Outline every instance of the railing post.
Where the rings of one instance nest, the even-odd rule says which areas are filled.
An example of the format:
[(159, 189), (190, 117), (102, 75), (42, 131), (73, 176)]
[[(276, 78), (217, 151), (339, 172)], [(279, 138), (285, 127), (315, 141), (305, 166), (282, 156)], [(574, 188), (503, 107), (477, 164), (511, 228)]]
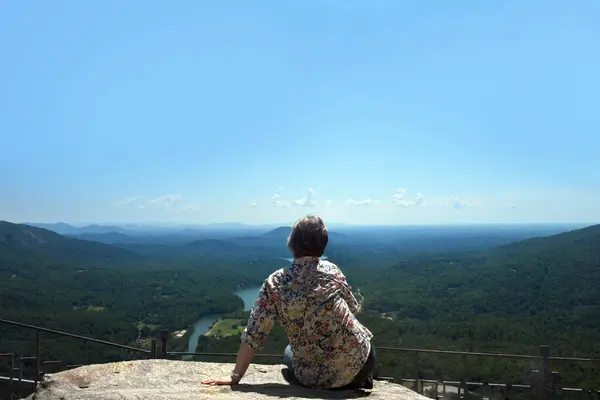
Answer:
[(34, 384), (36, 388), (40, 378), (41, 372), (41, 333), (39, 330), (36, 330), (36, 334), (35, 361), (35, 375)]
[(9, 385), (9, 396), (10, 400), (13, 400), (14, 396), (13, 397), (14, 393), (13, 379), (15, 367), (14, 364), (15, 360), (14, 358), (14, 354), (11, 354), (10, 361), (10, 375), (9, 380), (10, 378)]
[(167, 359), (167, 342), (169, 331), (167, 330), (162, 330), (160, 331), (161, 347), (162, 345), (161, 352), (161, 358)]
[(421, 384), (420, 386), (419, 371), (419, 351), (415, 351), (415, 378), (414, 385), (415, 385), (414, 389), (417, 393), (422, 394), (422, 391), (420, 390)]
[(150, 358), (155, 359), (157, 358), (157, 347), (156, 338), (152, 338), (151, 341), (151, 349)]
[(85, 365), (88, 365), (88, 342), (86, 339), (84, 342), (84, 357)]
[(551, 374), (549, 363), (550, 351), (550, 346), (546, 345), (540, 345), (540, 352), (542, 359), (542, 387), (540, 391), (540, 400), (548, 400), (548, 395), (550, 390)]
[(20, 391), (22, 388), (23, 370), (23, 363), (22, 354), (19, 358), (18, 384), (18, 390)]
[(462, 370), (458, 393), (460, 397), (461, 391), (463, 395), (463, 399), (467, 397), (467, 392), (468, 392), (466, 383), (468, 370), (467, 357), (466, 353), (461, 355), (462, 361)]
[(560, 373), (556, 371), (552, 371), (551, 374), (550, 394), (548, 397), (552, 399), (555, 399), (557, 394), (556, 393), (557, 385), (560, 380)]
[(488, 398), (488, 399), (492, 398), (492, 389), (488, 381), (486, 380), (485, 379), (482, 383), (481, 392), (483, 398)]

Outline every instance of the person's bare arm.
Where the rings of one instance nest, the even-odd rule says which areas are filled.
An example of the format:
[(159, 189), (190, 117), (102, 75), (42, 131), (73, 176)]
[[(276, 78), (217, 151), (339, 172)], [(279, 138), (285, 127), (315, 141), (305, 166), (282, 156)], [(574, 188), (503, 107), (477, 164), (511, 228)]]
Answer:
[(275, 308), (269, 298), (268, 289), (268, 284), (265, 282), (260, 290), (259, 295), (252, 309), (248, 323), (241, 337), (241, 342), (237, 357), (236, 365), (230, 376), (222, 378), (203, 381), (202, 384), (215, 385), (226, 385), (237, 384), (244, 375), (251, 362), (256, 351), (263, 347), (275, 323), (276, 313)]
[(212, 379), (206, 380), (201, 383), (211, 385), (232, 385), (238, 384), (241, 379), (244, 375), (248, 368), (253, 358), (255, 351), (249, 346), (246, 343), (242, 342), (239, 348), (235, 367), (231, 373), (230, 376), (217, 379)]
[(247, 343), (242, 342), (239, 349), (235, 367), (233, 373), (234, 377), (235, 375), (238, 381), (243, 377), (247, 370), (252, 360), (255, 353), (255, 350), (250, 347)]

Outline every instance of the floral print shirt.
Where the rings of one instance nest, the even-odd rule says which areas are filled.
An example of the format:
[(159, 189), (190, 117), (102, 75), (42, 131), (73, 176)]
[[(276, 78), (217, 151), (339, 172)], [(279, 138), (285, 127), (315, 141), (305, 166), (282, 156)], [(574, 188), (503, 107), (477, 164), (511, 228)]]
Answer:
[(260, 350), (264, 345), (276, 321), (286, 331), (294, 357), (294, 372), (299, 382), (305, 386), (324, 389), (340, 387), (349, 384), (364, 365), (370, 353), (372, 333), (355, 318), (354, 313), (359, 312), (360, 306), (340, 269), (333, 263), (313, 257), (303, 257), (294, 260), (289, 268), (279, 270), (271, 274), (264, 282), (251, 312), (248, 323), (242, 335), (242, 341), (255, 350)]

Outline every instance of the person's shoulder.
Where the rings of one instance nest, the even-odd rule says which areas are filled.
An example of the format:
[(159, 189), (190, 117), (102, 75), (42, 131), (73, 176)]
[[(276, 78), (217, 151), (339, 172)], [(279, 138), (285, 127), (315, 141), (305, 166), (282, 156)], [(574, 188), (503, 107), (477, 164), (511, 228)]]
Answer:
[(285, 273), (285, 268), (281, 268), (273, 272), (269, 275), (269, 279), (274, 278), (278, 278), (282, 277)]
[(319, 262), (320, 265), (324, 267), (337, 268), (338, 268), (337, 265), (330, 261), (326, 259), (320, 259)]
[(341, 270), (337, 265), (332, 262), (328, 260), (320, 260), (319, 265), (319, 267), (323, 272), (328, 273), (339, 275), (340, 274), (344, 275), (343, 274)]
[(267, 283), (271, 286), (273, 286), (281, 283), (285, 275), (286, 271), (283, 267), (273, 272), (269, 275), (265, 281)]

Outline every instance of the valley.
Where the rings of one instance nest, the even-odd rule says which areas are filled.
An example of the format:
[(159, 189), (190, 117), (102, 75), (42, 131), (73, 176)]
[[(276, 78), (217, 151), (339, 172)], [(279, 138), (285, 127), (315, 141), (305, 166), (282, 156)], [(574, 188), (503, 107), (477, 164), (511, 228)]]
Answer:
[[(242, 331), (245, 324), (240, 323), (240, 319), (222, 319), (224, 315), (209, 315), (201, 318), (193, 324), (189, 338), (187, 352), (195, 352), (200, 335), (221, 336), (232, 333), (230, 332), (222, 332), (222, 329), (227, 328), (227, 324), (225, 321), (236, 321), (236, 324), (242, 326)], [(242, 299), (243, 303), (243, 309), (248, 312), (252, 307), (260, 289), (260, 286), (258, 286), (236, 290), (234, 294)], [(219, 325), (220, 320), (225, 322), (220, 324)], [(236, 332), (239, 330), (237, 327)]]
[[(342, 268), (363, 306), (358, 318), (374, 333), (376, 346), (402, 347), (535, 354), (540, 344), (550, 344), (554, 355), (587, 357), (600, 354), (597, 338), (600, 332), (600, 226), (584, 227), (548, 226), (486, 227), (367, 229), (333, 231), (326, 256)], [(3, 318), (130, 345), (149, 346), (148, 338), (155, 337), (162, 328), (171, 331), (170, 351), (234, 352), (260, 284), (270, 272), (288, 265), (289, 254), (284, 244), (290, 228), (279, 228), (262, 232), (220, 232), (217, 238), (210, 238), (210, 232), (186, 233), (189, 243), (173, 241), (172, 234), (139, 235), (132, 242), (102, 243), (26, 225), (1, 222), (0, 227), (0, 279), (2, 283), (0, 311)], [(469, 363), (467, 372), (472, 379), (519, 382), (525, 379), (530, 363), (495, 360), (479, 360)], [(84, 348), (72, 342), (45, 338), (42, 342), (42, 358), (76, 362), (83, 357)], [(419, 366), (422, 377), (455, 377), (465, 372), (450, 359), (423, 356)], [(27, 353), (33, 340), (16, 329), (0, 326), (0, 352)], [(386, 375), (399, 377), (413, 374), (413, 362), (397, 354), (380, 352), (380, 370)], [(561, 377), (572, 386), (599, 384), (595, 370), (561, 366)], [(93, 346), (87, 349), (90, 363), (127, 359), (130, 355)], [(279, 354), (288, 342), (284, 333), (276, 326), (263, 352)], [(108, 235), (96, 226), (94, 235)], [(132, 233), (119, 232), (123, 241)]]

